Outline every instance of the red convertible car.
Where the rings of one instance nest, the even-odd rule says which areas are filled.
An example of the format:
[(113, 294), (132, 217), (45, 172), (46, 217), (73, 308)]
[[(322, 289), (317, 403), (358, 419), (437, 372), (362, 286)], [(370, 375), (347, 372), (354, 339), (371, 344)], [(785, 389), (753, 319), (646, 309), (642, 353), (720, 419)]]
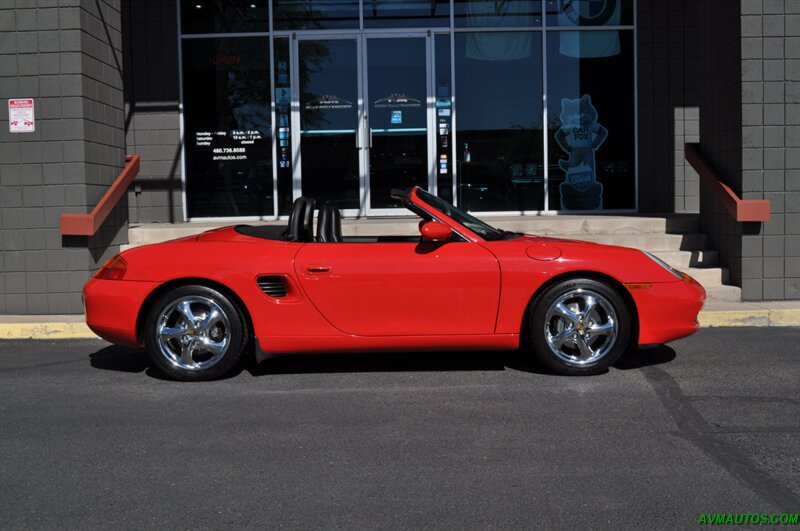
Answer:
[(316, 352), (440, 350), (511, 350), (523, 347), (550, 369), (562, 374), (583, 375), (601, 373), (627, 350), (641, 344), (663, 343), (691, 334), (698, 328), (697, 315), (705, 301), (705, 291), (694, 279), (641, 250), (507, 232), (492, 227), (418, 187), (393, 194), (408, 209), (421, 218), (418, 236), (342, 237), (340, 212), (327, 204), (319, 207), (314, 235), (314, 200), (299, 197), (293, 206), (287, 227), (237, 225), (163, 243), (129, 249), (109, 260), (84, 287), (87, 323), (94, 332), (112, 343), (146, 348), (155, 366), (171, 377), (183, 380), (206, 380), (222, 377), (237, 364), (245, 352), (253, 351), (258, 361), (277, 354)]

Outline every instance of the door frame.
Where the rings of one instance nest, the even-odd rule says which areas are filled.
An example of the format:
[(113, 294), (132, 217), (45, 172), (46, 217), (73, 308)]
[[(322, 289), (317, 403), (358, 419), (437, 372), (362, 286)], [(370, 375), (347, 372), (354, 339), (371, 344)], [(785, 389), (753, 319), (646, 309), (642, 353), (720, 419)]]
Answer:
[(359, 171), (359, 207), (355, 209), (341, 209), (342, 216), (351, 217), (373, 216), (377, 217), (404, 216), (402, 209), (381, 208), (371, 209), (370, 186), (370, 154), (371, 144), (368, 111), (368, 41), (372, 39), (401, 38), (425, 38), (426, 113), (428, 190), (436, 195), (437, 180), (436, 165), (436, 125), (434, 60), (435, 56), (433, 31), (424, 29), (422, 30), (394, 31), (370, 30), (353, 33), (340, 33), (336, 32), (321, 34), (302, 32), (293, 33), (290, 42), (290, 63), (291, 105), (290, 110), (292, 157), (292, 189), (293, 201), (302, 195), (302, 138), (300, 125), (299, 48), (299, 41), (356, 40), (358, 101), (357, 105), (358, 123), (356, 130), (356, 147), (358, 151)]
[(362, 190), (363, 206), (368, 216), (395, 216), (404, 214), (403, 209), (383, 208), (371, 208), (370, 179), (371, 131), (367, 110), (369, 109), (368, 62), (369, 40), (407, 38), (407, 39), (422, 38), (425, 43), (425, 83), (426, 89), (425, 100), (427, 140), (427, 180), (428, 190), (435, 195), (437, 176), (435, 172), (436, 156), (436, 132), (434, 72), (434, 53), (432, 32), (428, 30), (411, 30), (402, 32), (363, 32), (361, 36), (363, 43), (361, 47), (363, 67), (361, 73), (363, 87), (364, 103), (361, 123), (363, 138), (367, 140), (361, 152)]
[[(359, 81), (363, 76), (363, 66), (360, 60), (362, 56), (362, 39), (360, 35), (352, 33), (335, 33), (320, 35), (316, 35), (312, 33), (292, 33), (290, 45), (290, 68), (291, 100), (290, 113), (292, 149), (292, 187), (293, 201), (302, 196), (302, 173), (300, 103), (299, 58), (299, 42), (304, 41), (348, 40), (356, 41), (357, 83), (357, 104), (356, 149), (361, 153), (363, 142), (362, 128), (363, 117), (363, 84)], [(362, 159), (359, 154), (359, 209), (341, 209), (341, 215), (349, 217), (363, 217), (363, 201), (364, 175)]]

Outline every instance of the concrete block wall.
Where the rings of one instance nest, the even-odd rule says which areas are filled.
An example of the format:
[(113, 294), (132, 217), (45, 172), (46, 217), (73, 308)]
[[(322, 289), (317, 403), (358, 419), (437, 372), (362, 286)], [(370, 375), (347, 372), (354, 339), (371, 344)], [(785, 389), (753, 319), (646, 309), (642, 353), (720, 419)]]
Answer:
[(176, 3), (172, 1), (154, 0), (122, 0), (124, 71), (125, 131), (128, 152), (142, 155), (140, 175), (128, 195), (129, 217), (131, 223), (160, 222), (183, 222), (181, 171), (181, 142), (179, 126), (179, 77)]
[[(127, 240), (126, 209), (124, 202), (115, 210), (99, 233), (91, 238), (62, 238), (59, 231), (60, 213), (86, 213), (94, 206), (119, 173), (124, 161), (122, 98), (120, 0), (1, 0), (0, 6), (0, 218), (0, 314), (61, 314), (82, 312), (80, 292), (88, 277)], [(36, 133), (9, 134), (7, 99), (34, 98)]]
[[(700, 64), (700, 137), (702, 151), (711, 164), (726, 178), (726, 183), (739, 193), (741, 188), (741, 82), (739, 12), (738, 2), (723, 0), (710, 0), (700, 4), (698, 11), (698, 47), (704, 51), (699, 60)], [(741, 286), (742, 238), (742, 226), (734, 221), (711, 193), (701, 184), (701, 229), (709, 235), (710, 245), (720, 252), (720, 264), (730, 270), (730, 283)]]
[(683, 150), (684, 143), (699, 141), (698, 74), (697, 19), (699, 3), (695, 0), (637, 0), (639, 139), (639, 208), (641, 212), (699, 212), (699, 177), (685, 161)]
[(800, 3), (793, 0), (742, 0), (738, 2), (714, 0), (701, 3), (699, 19), (702, 29), (699, 45), (706, 52), (701, 58), (701, 146), (705, 154), (735, 192), (745, 199), (768, 199), (771, 203), (772, 220), (765, 223), (736, 223), (708, 192), (701, 194), (701, 226), (719, 250), (722, 263), (731, 269), (731, 283), (741, 286), (743, 300), (776, 300), (800, 298), (800, 136), (800, 94), (798, 90), (800, 63)]

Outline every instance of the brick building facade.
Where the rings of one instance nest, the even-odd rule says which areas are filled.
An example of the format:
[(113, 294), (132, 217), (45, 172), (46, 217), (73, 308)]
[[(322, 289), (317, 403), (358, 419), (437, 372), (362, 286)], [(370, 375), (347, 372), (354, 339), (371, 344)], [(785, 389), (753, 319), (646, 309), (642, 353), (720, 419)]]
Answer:
[[(0, 0), (0, 207), (0, 314), (57, 314), (82, 312), (80, 290), (89, 275), (126, 243), (128, 223), (185, 221), (185, 152), (181, 137), (181, 60), (179, 4), (153, 0)], [(800, 299), (800, 2), (793, 0), (637, 0), (631, 34), (635, 36), (636, 109), (638, 138), (637, 204), (639, 213), (699, 212), (702, 226), (745, 300)], [(737, 223), (708, 191), (683, 156), (683, 144), (698, 141), (704, 154), (742, 199), (769, 199), (772, 216), (769, 223)], [(88, 213), (120, 172), (126, 152), (142, 155), (141, 173), (95, 237), (63, 237), (58, 230), (61, 213)], [(36, 133), (9, 133), (7, 99), (35, 99)]]

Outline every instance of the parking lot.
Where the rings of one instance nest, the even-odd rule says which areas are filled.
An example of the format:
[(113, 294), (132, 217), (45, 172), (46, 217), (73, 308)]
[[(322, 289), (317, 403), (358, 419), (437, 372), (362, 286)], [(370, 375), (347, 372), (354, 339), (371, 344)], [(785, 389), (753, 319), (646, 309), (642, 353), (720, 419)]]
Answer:
[(702, 513), (800, 513), (800, 329), (796, 328), (707, 329), (667, 346), (639, 350), (602, 376), (580, 378), (549, 375), (515, 355), (493, 352), (342, 355), (276, 358), (217, 383), (183, 384), (159, 378), (142, 353), (91, 340), (0, 341), (0, 527), (5, 528), (390, 528), (478, 529), (567, 528), (680, 528), (694, 526)]

